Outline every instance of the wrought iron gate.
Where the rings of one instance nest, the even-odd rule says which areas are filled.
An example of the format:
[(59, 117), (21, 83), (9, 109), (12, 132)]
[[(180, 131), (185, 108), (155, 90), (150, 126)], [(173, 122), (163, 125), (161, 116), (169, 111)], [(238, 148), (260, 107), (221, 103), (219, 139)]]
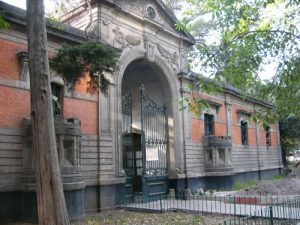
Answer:
[(141, 87), (141, 123), (142, 137), (143, 159), (143, 176), (156, 176), (167, 175), (167, 149), (166, 114), (166, 105), (160, 106), (148, 96), (145, 93), (145, 89), (143, 85)]
[(162, 194), (166, 194), (168, 186), (167, 169), (167, 152), (168, 147), (167, 126), (166, 105), (160, 106), (145, 93), (145, 89), (142, 84), (140, 89), (141, 95), (141, 141), (142, 151), (143, 173), (143, 199), (147, 199), (150, 195), (152, 197), (161, 195)]
[(134, 152), (132, 146), (133, 146), (132, 129), (132, 95), (131, 91), (123, 96), (122, 97), (122, 140), (123, 162), (123, 167), (125, 171), (127, 178), (124, 190), (125, 193), (124, 193), (119, 196), (122, 197), (122, 202), (132, 202), (134, 197), (133, 194), (133, 188), (134, 166)]
[(123, 201), (131, 202), (141, 198), (146, 199), (150, 196), (158, 196), (167, 192), (167, 149), (168, 145), (167, 138), (167, 127), (166, 106), (160, 106), (148, 96), (146, 95), (144, 86), (142, 85), (140, 89), (140, 102), (141, 108), (140, 112), (141, 116), (141, 130), (132, 129), (132, 93), (130, 92), (122, 97), (122, 131), (123, 165), (127, 178), (123, 195)]

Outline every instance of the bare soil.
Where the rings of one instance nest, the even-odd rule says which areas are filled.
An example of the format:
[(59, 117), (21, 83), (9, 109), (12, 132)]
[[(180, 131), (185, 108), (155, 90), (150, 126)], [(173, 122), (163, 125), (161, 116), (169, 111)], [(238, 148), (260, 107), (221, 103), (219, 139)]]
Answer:
[(263, 181), (251, 188), (239, 191), (237, 195), (241, 194), (242, 195), (300, 195), (300, 165), (296, 167), (295, 168), (295, 164), (290, 164), (289, 166), (290, 170), (289, 174), (285, 177), (283, 177), (280, 179), (276, 179)]
[[(222, 224), (224, 220), (230, 218), (229, 216), (219, 215), (204, 215), (189, 213), (178, 212), (158, 213), (135, 212), (131, 211), (119, 210), (111, 210), (87, 216), (84, 221), (80, 222), (72, 223), (72, 225), (174, 225), (215, 225)], [(37, 224), (14, 222), (6, 225), (35, 225)]]

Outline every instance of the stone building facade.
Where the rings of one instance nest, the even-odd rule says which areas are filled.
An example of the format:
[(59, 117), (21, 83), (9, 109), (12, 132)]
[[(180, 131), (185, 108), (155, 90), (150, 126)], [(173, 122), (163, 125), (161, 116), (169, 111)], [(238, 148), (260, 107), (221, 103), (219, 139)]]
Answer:
[[(96, 211), (102, 208), (114, 207), (122, 195), (128, 201), (135, 201), (137, 196), (144, 198), (167, 193), (169, 188), (174, 188), (178, 194), (188, 187), (193, 192), (200, 188), (230, 188), (237, 182), (270, 177), (279, 174), (282, 166), (278, 124), (271, 125), (267, 130), (249, 119), (255, 107), (272, 107), (268, 104), (253, 98), (243, 99), (239, 90), (227, 84), (223, 84), (224, 92), (214, 95), (198, 93), (212, 105), (199, 116), (187, 111), (179, 110), (178, 100), (185, 94), (187, 85), (192, 82), (194, 75), (187, 72), (187, 55), (194, 43), (193, 37), (187, 33), (176, 31), (174, 24), (176, 19), (161, 0), (105, 0), (93, 1), (90, 8), (84, 2), (64, 16), (64, 24), (58, 23), (48, 20), (47, 24), (49, 57), (53, 56), (62, 44), (79, 44), (89, 40), (98, 41), (115, 47), (120, 53), (117, 67), (113, 74), (107, 75), (111, 83), (107, 96), (102, 94), (92, 94), (88, 92), (85, 78), (72, 93), (66, 89), (63, 80), (51, 70), (52, 91), (60, 102), (59, 114), (55, 116), (55, 125), (60, 163), (68, 209), (72, 219), (82, 218), (85, 213)], [(30, 116), (30, 94), (25, 17), (25, 11), (0, 2), (0, 9), (5, 10), (5, 16), (11, 25), (11, 29), (0, 29), (0, 190), (0, 220), (19, 218), (30, 220), (36, 219), (36, 207), (31, 140), (32, 136)]]

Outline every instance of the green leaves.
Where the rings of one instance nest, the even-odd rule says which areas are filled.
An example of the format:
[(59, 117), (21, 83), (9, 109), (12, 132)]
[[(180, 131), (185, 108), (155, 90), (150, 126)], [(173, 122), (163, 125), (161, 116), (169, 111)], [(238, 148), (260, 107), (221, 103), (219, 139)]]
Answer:
[[(188, 29), (194, 36), (197, 42), (191, 54), (192, 66), (196, 72), (218, 82), (225, 81), (240, 89), (244, 92), (245, 97), (254, 97), (270, 102), (275, 106), (272, 110), (258, 110), (255, 117), (261, 121), (271, 121), (272, 117), (276, 119), (282, 119), (290, 117), (300, 118), (300, 98), (299, 94), (300, 86), (299, 64), (300, 58), (300, 12), (299, 1), (289, 0), (244, 0), (240, 1), (228, 0), (183, 0), (186, 9), (183, 19), (178, 24), (178, 29)], [(273, 63), (276, 67), (276, 73), (272, 79), (266, 82), (259, 77), (261, 71), (267, 63)], [(191, 91), (198, 90), (212, 92), (211, 87), (205, 88), (208, 83), (200, 83), (196, 81)], [(193, 100), (193, 102), (203, 105), (203, 101)]]
[(76, 88), (74, 87), (87, 72), (90, 78), (89, 85), (90, 91), (94, 91), (99, 88), (106, 95), (109, 82), (105, 77), (105, 73), (111, 73), (115, 67), (117, 59), (117, 55), (116, 51), (112, 47), (99, 43), (88, 42), (81, 45), (73, 46), (64, 45), (59, 49), (57, 54), (50, 62), (53, 69), (57, 71), (63, 78), (70, 87), (72, 89)]
[(4, 19), (4, 11), (2, 10), (0, 10), (0, 28), (9, 29), (10, 28), (10, 24)]

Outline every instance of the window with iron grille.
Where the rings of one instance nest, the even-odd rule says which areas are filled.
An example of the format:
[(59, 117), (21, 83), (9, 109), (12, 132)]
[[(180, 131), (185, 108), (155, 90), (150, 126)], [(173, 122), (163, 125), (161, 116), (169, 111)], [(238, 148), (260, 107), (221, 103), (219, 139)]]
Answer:
[(270, 126), (268, 126), (265, 128), (266, 134), (266, 144), (267, 146), (271, 146), (271, 133)]
[(248, 145), (248, 122), (246, 121), (241, 121), (241, 136), (242, 144), (244, 145)]
[(51, 83), (52, 100), (53, 110), (54, 115), (60, 115), (62, 114), (63, 96), (63, 86), (53, 83)]
[(205, 136), (214, 135), (214, 115), (206, 114), (204, 114), (205, 131)]

